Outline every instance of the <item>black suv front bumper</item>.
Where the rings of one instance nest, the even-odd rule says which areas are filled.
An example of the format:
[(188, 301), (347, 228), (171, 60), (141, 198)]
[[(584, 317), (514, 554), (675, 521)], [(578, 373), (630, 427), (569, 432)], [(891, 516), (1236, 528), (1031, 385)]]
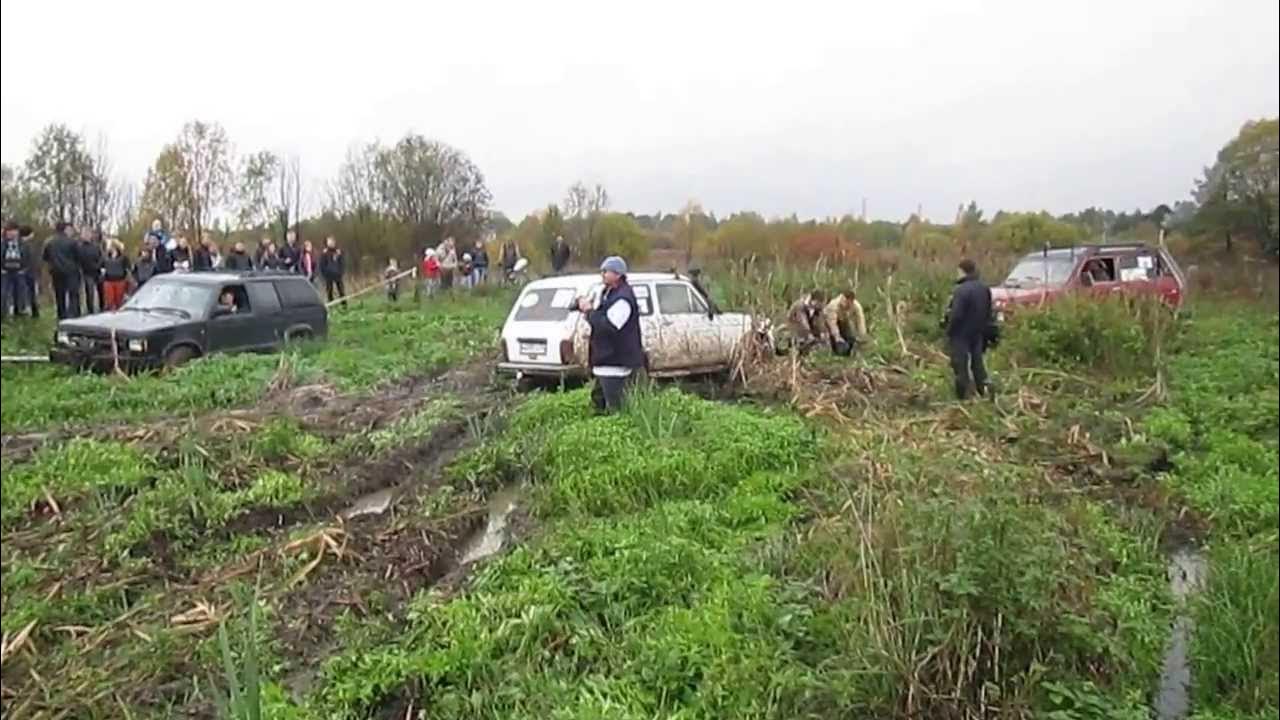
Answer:
[(118, 363), (122, 371), (130, 372), (157, 368), (162, 364), (158, 358), (147, 355), (121, 351), (115, 354), (108, 350), (79, 348), (59, 345), (51, 349), (49, 353), (50, 361), (80, 370), (93, 370), (103, 372), (112, 371)]

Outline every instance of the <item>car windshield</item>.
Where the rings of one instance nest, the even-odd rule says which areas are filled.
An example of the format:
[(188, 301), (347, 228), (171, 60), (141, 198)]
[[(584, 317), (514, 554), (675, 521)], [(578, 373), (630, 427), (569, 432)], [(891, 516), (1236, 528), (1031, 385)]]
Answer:
[(514, 321), (543, 321), (556, 322), (564, 320), (573, 311), (575, 299), (580, 295), (574, 287), (551, 287), (527, 290), (518, 301)]
[(163, 312), (178, 314), (188, 318), (199, 319), (205, 317), (212, 300), (212, 287), (160, 280), (153, 280), (143, 285), (123, 306), (123, 310)]
[(1005, 287), (1019, 288), (1024, 287), (1038, 287), (1045, 284), (1052, 286), (1060, 285), (1068, 281), (1077, 259), (1069, 255), (1052, 253), (1047, 255), (1037, 253), (1025, 257), (1015, 266), (1002, 284)]

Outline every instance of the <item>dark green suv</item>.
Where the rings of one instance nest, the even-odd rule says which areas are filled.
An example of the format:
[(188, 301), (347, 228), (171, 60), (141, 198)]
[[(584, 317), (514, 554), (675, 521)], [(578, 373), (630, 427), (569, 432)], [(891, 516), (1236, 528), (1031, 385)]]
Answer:
[(50, 360), (80, 368), (110, 369), (118, 365), (127, 370), (177, 366), (195, 357), (217, 352), (276, 351), (287, 341), (324, 337), (327, 333), (327, 310), (315, 288), (303, 276), (273, 272), (255, 273), (170, 273), (150, 279), (118, 310), (58, 322)]

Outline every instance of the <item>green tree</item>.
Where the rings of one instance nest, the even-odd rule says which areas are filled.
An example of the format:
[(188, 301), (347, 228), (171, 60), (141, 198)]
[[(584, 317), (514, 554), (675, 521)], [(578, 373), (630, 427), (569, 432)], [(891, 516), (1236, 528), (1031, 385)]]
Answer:
[(762, 257), (772, 256), (774, 249), (771, 234), (767, 222), (756, 213), (740, 213), (731, 216), (721, 224), (714, 234), (708, 236), (703, 246), (703, 252), (709, 256), (722, 259), (739, 260), (753, 256)]
[(241, 159), (237, 179), (235, 196), (236, 204), (236, 221), (239, 230), (248, 230), (269, 225), (274, 218), (270, 199), (268, 195), (271, 183), (278, 171), (280, 160), (274, 153), (265, 150), (248, 155)]
[(1025, 252), (1041, 248), (1047, 245), (1051, 247), (1066, 247), (1078, 244), (1085, 240), (1085, 231), (1081, 228), (1056, 219), (1045, 213), (1000, 213), (984, 234), (983, 242), (993, 248), (1010, 252)]
[(232, 148), (225, 130), (219, 124), (191, 121), (184, 125), (174, 146), (182, 157), (181, 166), (185, 183), (185, 212), (192, 232), (198, 239), (211, 223), (212, 217), (228, 198), (233, 185)]
[(581, 255), (582, 259), (594, 265), (611, 255), (620, 255), (633, 267), (637, 267), (648, 259), (650, 248), (644, 231), (633, 218), (621, 213), (609, 213), (601, 217), (597, 225), (596, 232), (599, 248), (591, 255)]
[(63, 125), (55, 124), (46, 127), (36, 139), (25, 165), (24, 179), (38, 203), (40, 219), (50, 225), (61, 220), (97, 225), (100, 220), (101, 200), (98, 196), (105, 190), (107, 180), (99, 175), (99, 168), (87, 150), (83, 137)]
[(465, 153), (446, 144), (410, 133), (391, 147), (376, 147), (372, 159), (372, 175), (379, 205), (387, 215), (410, 226), (417, 241), (424, 245), (434, 245), (447, 236), (476, 237), (483, 232), (491, 195), (479, 170)]
[(184, 155), (180, 147), (170, 143), (163, 148), (147, 174), (144, 184), (141, 206), (144, 223), (159, 218), (173, 231), (192, 227), (189, 213), (188, 180)]
[(1280, 180), (1277, 175), (1280, 164), (1280, 122), (1274, 118), (1246, 122), (1235, 138), (1226, 144), (1218, 154), (1214, 164), (1205, 170), (1203, 177), (1198, 181), (1194, 194), (1200, 208), (1195, 225), (1204, 234), (1223, 236), (1229, 252), (1236, 236), (1246, 235), (1261, 243), (1268, 252), (1274, 255), (1280, 252)]
[(605, 188), (600, 183), (591, 188), (579, 181), (573, 184), (567, 192), (563, 205), (563, 214), (569, 239), (582, 257), (589, 257), (597, 254), (601, 247), (596, 234), (599, 221), (608, 210), (610, 203), (610, 198)]

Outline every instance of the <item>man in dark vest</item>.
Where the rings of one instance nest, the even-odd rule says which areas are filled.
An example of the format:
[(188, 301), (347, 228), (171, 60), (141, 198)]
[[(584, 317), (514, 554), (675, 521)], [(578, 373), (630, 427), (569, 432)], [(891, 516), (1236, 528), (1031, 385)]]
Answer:
[(608, 412), (615, 412), (623, 406), (626, 387), (638, 370), (646, 367), (640, 328), (640, 311), (633, 291), (627, 282), (627, 265), (622, 258), (614, 256), (606, 259), (601, 266), (602, 278), (605, 286), (598, 305), (593, 307), (591, 301), (585, 298), (579, 300), (578, 309), (586, 314), (591, 330), (588, 362), (597, 384), (596, 408)]
[(988, 388), (988, 380), (983, 359), (992, 322), (993, 303), (990, 289), (979, 279), (975, 263), (970, 259), (960, 261), (959, 270), (962, 275), (954, 287), (945, 323), (950, 359), (955, 378), (955, 393), (960, 400), (967, 399), (975, 389), (979, 395), (985, 395)]

